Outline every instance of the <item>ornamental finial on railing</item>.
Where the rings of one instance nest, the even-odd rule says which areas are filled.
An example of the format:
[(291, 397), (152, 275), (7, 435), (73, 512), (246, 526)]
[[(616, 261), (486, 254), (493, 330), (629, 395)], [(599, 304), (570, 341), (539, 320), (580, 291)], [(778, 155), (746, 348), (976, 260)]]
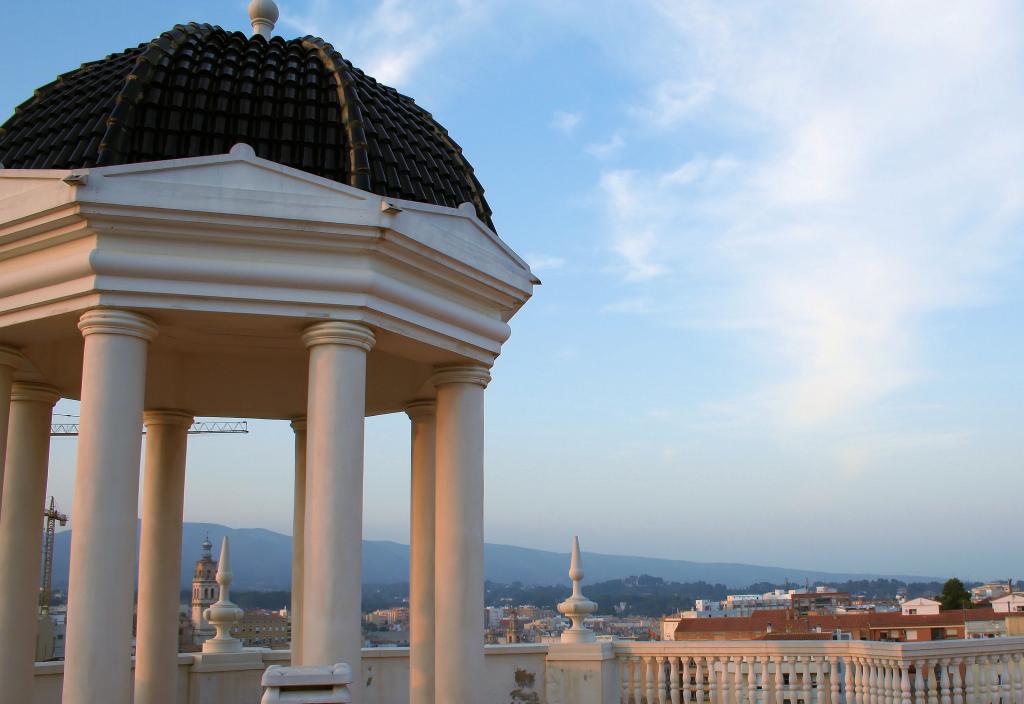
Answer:
[(219, 586), (219, 600), (203, 611), (203, 618), (216, 629), (215, 637), (204, 642), (202, 647), (203, 653), (228, 653), (239, 652), (243, 650), (241, 641), (230, 635), (230, 629), (243, 617), (243, 610), (231, 602), (229, 596), (229, 590), (233, 577), (230, 565), (229, 540), (225, 534), (222, 542), (222, 546), (219, 558), (216, 579)]
[(569, 575), (573, 583), (571, 596), (557, 606), (558, 611), (572, 620), (572, 627), (561, 634), (561, 642), (566, 643), (579, 643), (596, 641), (596, 637), (593, 631), (583, 626), (584, 619), (597, 610), (597, 604), (583, 596), (581, 589), (581, 581), (583, 577), (578, 537), (574, 535)]

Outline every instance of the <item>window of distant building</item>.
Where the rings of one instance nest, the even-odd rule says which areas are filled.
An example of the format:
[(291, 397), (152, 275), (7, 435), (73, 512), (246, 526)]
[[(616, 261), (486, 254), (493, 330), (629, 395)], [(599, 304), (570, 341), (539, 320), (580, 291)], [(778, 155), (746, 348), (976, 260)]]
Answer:
[(912, 608), (907, 610), (908, 615), (917, 615), (918, 611), (916, 608)]

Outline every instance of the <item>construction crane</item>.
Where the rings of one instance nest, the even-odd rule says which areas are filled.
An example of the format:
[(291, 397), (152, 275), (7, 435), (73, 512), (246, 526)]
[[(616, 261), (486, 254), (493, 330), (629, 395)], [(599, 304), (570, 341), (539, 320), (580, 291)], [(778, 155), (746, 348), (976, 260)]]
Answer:
[[(205, 434), (248, 434), (247, 421), (195, 421), (187, 433), (192, 435)], [(69, 420), (51, 424), (51, 436), (77, 436), (79, 432), (79, 424), (77, 416), (62, 415)], [(145, 434), (144, 428), (141, 434)]]
[(55, 531), (56, 523), (63, 527), (68, 523), (68, 516), (58, 511), (55, 504), (55, 498), (51, 496), (49, 507), (43, 514), (46, 519), (46, 527), (43, 558), (42, 582), (40, 591), (39, 604), (40, 612), (44, 615), (48, 613), (52, 592), (52, 574)]
[[(57, 511), (54, 498), (51, 497), (49, 509), (43, 513), (47, 520), (43, 560), (43, 575), (40, 593), (40, 612), (47, 614), (51, 597), (51, 587), (55, 523), (59, 522), (62, 527), (66, 525), (68, 516)], [(205, 434), (248, 434), (247, 421), (195, 421), (187, 433), (192, 435)], [(54, 414), (67, 420), (51, 424), (51, 436), (77, 436), (79, 432), (79, 417), (65, 414)], [(145, 434), (144, 427), (141, 432)]]

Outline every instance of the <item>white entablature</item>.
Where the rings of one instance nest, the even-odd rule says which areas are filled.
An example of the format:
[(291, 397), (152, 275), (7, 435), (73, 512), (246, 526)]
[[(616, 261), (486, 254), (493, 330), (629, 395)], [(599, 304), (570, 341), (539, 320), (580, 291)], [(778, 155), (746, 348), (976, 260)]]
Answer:
[(81, 337), (75, 323), (83, 311), (100, 305), (132, 310), (151, 316), (161, 330), (151, 345), (146, 407), (187, 407), (200, 414), (287, 418), (304, 413), (307, 354), (300, 332), (314, 321), (331, 320), (370, 324), (377, 341), (368, 361), (367, 414), (401, 410), (404, 403), (429, 391), (427, 381), (435, 365), (465, 362), (492, 364), (509, 334), (508, 320), (528, 300), (537, 281), (524, 262), (481, 221), (469, 204), (456, 209), (386, 198), (256, 157), (247, 145), (237, 145), (230, 154), (80, 170), (0, 170), (0, 330), (65, 396), (78, 397)]

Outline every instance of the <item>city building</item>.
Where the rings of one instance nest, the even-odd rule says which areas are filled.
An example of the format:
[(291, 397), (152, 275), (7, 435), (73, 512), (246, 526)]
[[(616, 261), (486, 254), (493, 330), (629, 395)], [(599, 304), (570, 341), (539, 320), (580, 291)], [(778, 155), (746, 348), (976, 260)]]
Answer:
[(1024, 592), (1015, 592), (992, 600), (990, 605), (996, 613), (1024, 613)]
[(1009, 580), (1001, 582), (989, 582), (971, 588), (971, 600), (976, 603), (984, 601), (997, 599), (1012, 593), (1012, 581)]
[(937, 615), (940, 611), (940, 602), (925, 597), (921, 597), (905, 601), (901, 605), (901, 612), (903, 616), (926, 615)]
[(231, 635), (240, 640), (245, 647), (258, 647), (276, 649), (286, 649), (290, 646), (291, 634), (291, 625), (286, 610), (273, 611), (261, 609), (246, 610), (241, 618), (231, 630)]
[(1005, 617), (988, 608), (942, 611), (926, 614), (907, 615), (902, 613), (863, 613), (799, 615), (793, 611), (757, 611), (752, 616), (717, 619), (681, 619), (676, 626), (673, 640), (769, 640), (792, 639), (821, 640), (854, 640), (904, 642), (990, 637), (1006, 634)]

